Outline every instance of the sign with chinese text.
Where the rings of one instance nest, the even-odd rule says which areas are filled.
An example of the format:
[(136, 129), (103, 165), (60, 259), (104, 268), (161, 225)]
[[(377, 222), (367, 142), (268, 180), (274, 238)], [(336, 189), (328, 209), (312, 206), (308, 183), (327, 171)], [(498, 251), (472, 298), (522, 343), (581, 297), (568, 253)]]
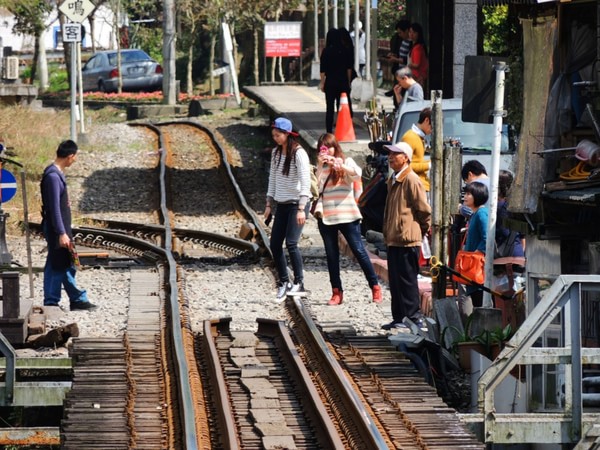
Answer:
[(70, 21), (79, 23), (83, 22), (94, 9), (95, 7), (93, 3), (89, 0), (65, 0), (59, 7), (60, 12), (62, 12)]
[(301, 56), (302, 40), (302, 22), (267, 22), (264, 29), (265, 43), (265, 56), (270, 57), (297, 57)]
[(72, 22), (70, 23), (64, 23), (62, 29), (63, 38), (63, 42), (82, 42), (82, 27), (81, 23), (76, 23)]

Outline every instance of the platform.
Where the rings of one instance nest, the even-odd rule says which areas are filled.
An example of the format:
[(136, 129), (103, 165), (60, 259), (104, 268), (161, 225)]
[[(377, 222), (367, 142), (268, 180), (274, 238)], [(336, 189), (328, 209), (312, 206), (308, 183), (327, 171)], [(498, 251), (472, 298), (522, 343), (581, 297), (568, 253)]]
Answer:
[[(325, 132), (325, 115), (326, 109), (325, 94), (319, 90), (318, 86), (300, 85), (302, 84), (286, 85), (281, 84), (277, 85), (244, 86), (244, 93), (250, 98), (264, 106), (272, 117), (284, 116), (291, 120), (294, 128), (299, 134), (303, 144), (309, 153), (316, 152), (316, 146), (319, 136)], [(353, 124), (356, 137), (356, 142), (341, 142), (342, 148), (346, 154), (356, 160), (361, 166), (365, 158), (371, 152), (368, 148), (370, 137), (365, 118), (366, 105), (352, 100), (353, 112)], [(384, 90), (378, 88), (377, 97), (378, 111), (381, 112), (382, 105), (386, 112), (393, 111), (393, 102), (391, 98), (384, 95)]]

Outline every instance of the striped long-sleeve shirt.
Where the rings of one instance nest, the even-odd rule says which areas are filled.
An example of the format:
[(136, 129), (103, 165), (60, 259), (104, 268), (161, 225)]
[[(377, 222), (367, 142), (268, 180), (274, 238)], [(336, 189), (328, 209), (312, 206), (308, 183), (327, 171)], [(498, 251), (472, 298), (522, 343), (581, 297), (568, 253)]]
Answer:
[(344, 162), (345, 166), (354, 168), (355, 175), (351, 176), (346, 173), (344, 177), (340, 178), (337, 184), (333, 184), (331, 177), (323, 190), (323, 184), (327, 178), (330, 172), (331, 166), (327, 165), (323, 166), (319, 174), (320, 189), (323, 193), (321, 199), (323, 207), (322, 220), (325, 225), (334, 225), (344, 223), (350, 223), (362, 219), (362, 217), (354, 196), (354, 180), (360, 179), (362, 172), (360, 168), (351, 158), (346, 158)]
[(295, 154), (295, 159), (291, 162), (289, 172), (287, 176), (283, 174), (285, 156), (281, 154), (277, 156), (274, 148), (271, 155), (270, 173), (267, 194), (268, 201), (271, 199), (279, 203), (299, 203), (300, 207), (304, 206), (310, 197), (310, 164), (308, 156), (306, 152), (302, 147), (298, 147)]

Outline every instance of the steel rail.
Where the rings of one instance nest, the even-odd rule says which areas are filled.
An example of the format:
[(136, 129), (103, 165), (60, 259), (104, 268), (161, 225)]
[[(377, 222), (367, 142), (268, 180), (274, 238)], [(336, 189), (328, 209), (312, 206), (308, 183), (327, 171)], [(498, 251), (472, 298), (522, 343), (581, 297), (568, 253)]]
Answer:
[(200, 336), (204, 357), (210, 363), (208, 368), (211, 382), (214, 387), (212, 394), (216, 397), (212, 398), (212, 403), (216, 410), (216, 420), (218, 424), (219, 435), (223, 448), (231, 450), (237, 450), (241, 448), (237, 433), (237, 428), (231, 403), (228, 394), (227, 383), (224, 375), (224, 371), (219, 359), (218, 352), (215, 340), (213, 336), (220, 328), (227, 327), (232, 318), (215, 320), (208, 320), (204, 322), (204, 334)]
[(303, 362), (284, 322), (271, 319), (262, 319), (257, 319), (258, 327), (257, 334), (269, 336), (276, 338), (275, 342), (281, 355), (285, 358), (286, 364), (286, 369), (293, 372), (294, 379), (297, 380), (297, 388), (301, 388), (304, 395), (303, 398), (306, 402), (309, 402), (313, 412), (312, 416), (320, 433), (324, 434), (326, 439), (325, 448), (332, 449), (344, 449), (345, 445), (339, 436), (338, 432), (321, 399), (319, 393), (311, 381), (311, 377)]
[(211, 130), (198, 123), (190, 121), (168, 121), (158, 123), (157, 126), (180, 125), (186, 125), (196, 128), (204, 133), (209, 137), (214, 148), (218, 150), (221, 162), (221, 167), (226, 171), (228, 180), (239, 204), (246, 217), (251, 220), (257, 231), (258, 237), (263, 244), (262, 248), (269, 253), (270, 257), (272, 258), (269, 244), (270, 240), (262, 224), (262, 220), (248, 204), (242, 191), (233, 174), (233, 172), (226, 153)]
[[(389, 448), (384, 438), (380, 432), (372, 418), (346, 377), (335, 357), (331, 352), (320, 331), (310, 315), (306, 310), (300, 297), (294, 295), (293, 300), (294, 310), (301, 319), (302, 323), (296, 324), (300, 327), (306, 327), (313, 341), (313, 348), (318, 349), (320, 359), (325, 363), (322, 368), (327, 370), (331, 375), (331, 379), (336, 383), (336, 393), (342, 397), (346, 409), (351, 412), (354, 416), (353, 422), (359, 431), (361, 438), (369, 449), (379, 449), (383, 450)], [(289, 299), (285, 304), (290, 304)]]
[[(221, 250), (229, 248), (234, 249), (231, 253), (238, 255), (246, 252), (254, 254), (258, 252), (259, 248), (258, 244), (238, 238), (223, 235), (216, 233), (199, 230), (176, 228), (172, 228), (173, 234), (184, 241), (190, 240), (205, 243), (209, 246), (217, 248)], [(121, 221), (97, 219), (90, 219), (97, 224), (105, 223), (109, 229), (119, 229), (137, 233), (145, 233), (164, 234), (164, 226), (149, 224), (139, 224)]]
[(164, 228), (164, 245), (166, 253), (168, 275), (167, 277), (171, 288), (169, 294), (169, 303), (171, 315), (171, 334), (175, 356), (179, 401), (181, 408), (181, 425), (183, 429), (183, 439), (186, 450), (194, 450), (198, 448), (199, 438), (196, 431), (196, 416), (193, 401), (194, 397), (190, 381), (190, 371), (184, 345), (181, 314), (179, 307), (179, 299), (177, 269), (177, 265), (172, 252), (173, 232), (171, 226), (169, 212), (167, 205), (167, 188), (166, 184), (167, 162), (167, 153), (165, 149), (163, 135), (157, 127), (149, 126), (158, 132), (160, 160), (159, 174), (160, 186), (160, 210), (162, 215)]

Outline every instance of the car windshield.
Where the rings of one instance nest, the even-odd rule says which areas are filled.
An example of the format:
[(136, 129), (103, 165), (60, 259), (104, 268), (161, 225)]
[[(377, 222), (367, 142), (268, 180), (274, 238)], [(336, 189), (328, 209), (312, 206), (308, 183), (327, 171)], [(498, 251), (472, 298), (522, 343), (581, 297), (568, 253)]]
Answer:
[[(150, 59), (148, 55), (144, 51), (138, 50), (140, 51), (133, 51), (121, 52), (122, 63), (126, 63), (140, 61), (145, 61)], [(112, 67), (117, 65), (117, 52), (108, 54), (109, 63)]]
[[(462, 110), (443, 110), (443, 132), (444, 140), (451, 138), (458, 139), (462, 143), (463, 151), (475, 151), (479, 150), (492, 151), (494, 140), (494, 128), (493, 124), (485, 124), (479, 123), (463, 122), (461, 117), (462, 115)], [(400, 139), (407, 130), (411, 128), (412, 124), (417, 123), (419, 115), (419, 111), (402, 113), (402, 116), (398, 136)], [(508, 153), (514, 151), (509, 148), (508, 126), (503, 124), (501, 140), (501, 153)]]

